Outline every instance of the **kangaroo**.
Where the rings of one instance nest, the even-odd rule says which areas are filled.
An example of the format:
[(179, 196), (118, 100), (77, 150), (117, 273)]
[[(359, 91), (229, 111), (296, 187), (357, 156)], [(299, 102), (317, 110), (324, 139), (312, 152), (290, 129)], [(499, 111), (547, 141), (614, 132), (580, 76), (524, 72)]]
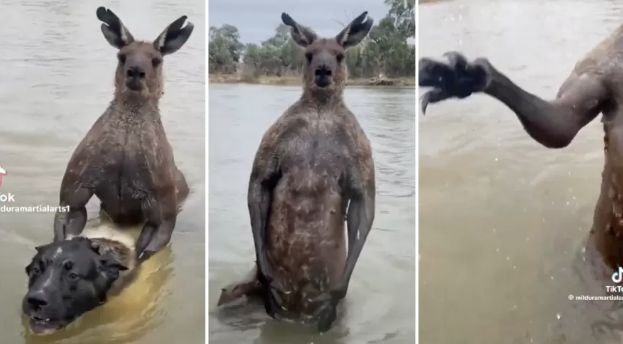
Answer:
[[(250, 296), (261, 293), (267, 313), (274, 319), (293, 316), (304, 322), (316, 321), (319, 332), (328, 332), (336, 318), (337, 309), (346, 295), (351, 277), (373, 223), (375, 210), (375, 174), (370, 142), (353, 114), (344, 103), (343, 96), (346, 80), (345, 51), (361, 42), (371, 29), (373, 22), (364, 11), (333, 38), (320, 38), (310, 28), (300, 25), (286, 13), (281, 15), (282, 22), (290, 27), (292, 40), (305, 49), (306, 64), (303, 74), (304, 87), (302, 95), (265, 133), (255, 156), (250, 176), (248, 191), (248, 206), (256, 256), (256, 268), (248, 277), (225, 288), (218, 303), (229, 302), (243, 295)], [(347, 252), (344, 225), (347, 221), (348, 247)]]
[(470, 61), (462, 54), (457, 52), (445, 53), (448, 63), (421, 57), (419, 64), (419, 86), (430, 88), (422, 97), (422, 113), (428, 106), (451, 98), (464, 99), (475, 93), (483, 93), (505, 104), (517, 117), (530, 137), (545, 147), (558, 150), (569, 145), (580, 130), (601, 113), (604, 132), (604, 149), (605, 163), (602, 175), (601, 190), (594, 213), (593, 224), (587, 239), (580, 271), (587, 267), (592, 280), (603, 281), (610, 285), (613, 271), (621, 272), (620, 267), (623, 263), (623, 91), (621, 87), (623, 80), (623, 65), (621, 58), (623, 51), (623, 25), (615, 30), (576, 64), (570, 75), (561, 85), (555, 99), (547, 100), (524, 90), (495, 68), (487, 58), (480, 58)]
[(101, 210), (111, 218), (114, 223), (124, 225), (144, 223), (135, 248), (137, 258), (144, 260), (160, 250), (169, 243), (174, 229), (178, 212), (189, 191), (184, 174), (176, 167), (172, 148), (166, 137), (159, 110), (159, 101), (163, 92), (163, 57), (179, 50), (187, 41), (194, 28), (190, 22), (183, 28), (187, 17), (183, 16), (172, 23), (155, 39), (153, 43), (135, 40), (131, 33), (111, 10), (99, 6), (95, 14), (102, 23), (101, 30), (108, 43), (118, 50), (114, 97), (107, 109), (98, 119), (74, 151), (67, 166), (60, 188), (60, 206), (69, 206), (69, 212), (57, 212), (54, 219), (54, 241), (63, 240), (68, 237), (78, 236), (83, 230), (87, 221), (86, 203), (95, 195), (101, 202)]

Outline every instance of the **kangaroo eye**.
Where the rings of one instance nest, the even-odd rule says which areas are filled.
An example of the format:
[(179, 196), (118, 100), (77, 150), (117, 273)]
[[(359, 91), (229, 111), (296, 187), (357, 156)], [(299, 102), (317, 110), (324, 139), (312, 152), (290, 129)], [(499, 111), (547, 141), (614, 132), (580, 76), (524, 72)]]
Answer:
[(308, 63), (311, 63), (313, 56), (311, 53), (306, 53), (305, 56), (307, 60)]
[(342, 62), (343, 61), (345, 56), (343, 55), (345, 54), (339, 53), (336, 57), (338, 62)]
[(123, 64), (124, 62), (125, 64), (126, 59), (126, 55), (121, 53), (119, 55), (118, 53), (118, 58), (119, 62)]
[(78, 279), (79, 276), (78, 275), (74, 273), (70, 273), (69, 275), (69, 279), (74, 280), (74, 281)]
[(159, 66), (162, 62), (162, 59), (158, 58), (153, 58), (152, 61), (152, 65), (155, 67)]

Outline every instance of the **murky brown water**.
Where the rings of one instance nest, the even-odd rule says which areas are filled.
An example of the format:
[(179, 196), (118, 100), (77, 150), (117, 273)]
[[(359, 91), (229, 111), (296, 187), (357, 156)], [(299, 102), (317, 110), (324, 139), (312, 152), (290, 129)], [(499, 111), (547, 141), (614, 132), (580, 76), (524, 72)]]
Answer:
[[(73, 326), (51, 337), (30, 337), (22, 324), (20, 301), (26, 291), (25, 267), (34, 253), (34, 246), (50, 242), (52, 235), (53, 213), (22, 214), (2, 213), (0, 225), (0, 344), (33, 343), (85, 344), (158, 343), (203, 343), (205, 334), (205, 272), (204, 252), (205, 224), (205, 164), (204, 2), (197, 0), (170, 1), (156, 0), (145, 6), (138, 2), (70, 0), (66, 1), (3, 1), (2, 6), (5, 16), (0, 36), (2, 44), (0, 94), (0, 165), (8, 171), (0, 187), (0, 192), (15, 194), (16, 206), (57, 205), (60, 182), (69, 158), (75, 147), (107, 105), (112, 96), (116, 52), (103, 38), (95, 12), (96, 8), (103, 5), (115, 11), (137, 38), (153, 39), (171, 22), (186, 13), (195, 26), (193, 35), (182, 49), (165, 60), (165, 93), (161, 105), (164, 125), (174, 150), (177, 164), (184, 173), (193, 192), (178, 220), (171, 247), (147, 262), (137, 283), (110, 303), (90, 313)], [(95, 218), (98, 204), (94, 197), (89, 206), (89, 217)]]
[(291, 87), (211, 84), (209, 88), (210, 95), (209, 160), (210, 171), (209, 190), (209, 246), (209, 322), (211, 343), (299, 344), (360, 343), (414, 343), (415, 298), (414, 291), (415, 269), (414, 265), (415, 215), (414, 170), (415, 116), (414, 109), (415, 95), (413, 89), (351, 88), (346, 91), (345, 100), (357, 117), (372, 143), (377, 175), (377, 188), (376, 214), (374, 226), (354, 273), (347, 297), (349, 313), (333, 330), (321, 336), (312, 334), (313, 330), (274, 321), (267, 316), (262, 307), (249, 307), (221, 313), (215, 306), (222, 287), (239, 278), (253, 266), (254, 250), (246, 203), (247, 183), (254, 155), (264, 132), (300, 95), (301, 87)]
[[(582, 262), (577, 259), (589, 231), (598, 194), (603, 160), (603, 133), (598, 119), (583, 129), (570, 146), (562, 150), (549, 150), (534, 142), (524, 131), (513, 113), (499, 102), (486, 96), (476, 96), (464, 101), (449, 101), (429, 108), (426, 117), (419, 117), (420, 301), (420, 338), (422, 343), (448, 344), (457, 343), (571, 343), (586, 344), (607, 342), (618, 334), (611, 327), (623, 328), (623, 321), (611, 319), (609, 312), (587, 301), (568, 301), (568, 295), (585, 288), (581, 278)], [(445, 51), (458, 50), (470, 57), (486, 56), (500, 70), (530, 92), (552, 98), (577, 61), (612, 30), (623, 22), (623, 5), (615, 1), (567, 1), (563, 2), (507, 1), (503, 2), (453, 1), (419, 6), (420, 55), (440, 58)], [(597, 326), (602, 320), (612, 326)]]

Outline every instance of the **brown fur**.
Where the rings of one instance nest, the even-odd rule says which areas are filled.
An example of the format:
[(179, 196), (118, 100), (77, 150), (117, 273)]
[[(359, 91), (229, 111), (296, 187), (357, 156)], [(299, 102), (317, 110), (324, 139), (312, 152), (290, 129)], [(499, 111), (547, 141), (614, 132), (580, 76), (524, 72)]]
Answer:
[[(153, 43), (136, 41), (114, 13), (101, 7), (97, 11), (98, 18), (103, 21), (102, 32), (110, 44), (118, 50), (118, 63), (115, 75), (115, 91), (113, 100), (76, 148), (68, 164), (60, 189), (60, 205), (70, 205), (70, 213), (57, 213), (55, 220), (55, 240), (61, 240), (67, 236), (80, 234), (84, 228), (86, 220), (86, 204), (93, 195), (99, 198), (102, 210), (117, 224), (126, 225), (146, 222), (136, 245), (137, 255), (153, 254), (168, 244), (175, 225), (177, 214), (189, 191), (184, 175), (176, 166), (172, 148), (167, 139), (159, 111), (159, 101), (163, 92), (162, 56), (175, 52), (187, 41), (193, 27), (190, 23), (182, 29), (186, 17), (182, 17), (167, 27)], [(143, 76), (131, 78), (139, 73)]]
[(116, 261), (123, 265), (127, 270), (122, 271), (109, 292), (108, 295), (114, 295), (118, 293), (136, 277), (136, 273), (137, 261), (134, 249), (132, 247), (128, 247), (123, 243), (113, 240), (105, 238), (90, 238), (91, 243), (98, 251), (101, 256), (109, 255)]
[(604, 131), (604, 145), (605, 163), (602, 175), (601, 191), (594, 214), (593, 226), (587, 241), (586, 253), (599, 252), (601, 260), (610, 272), (593, 275), (598, 279), (605, 279), (604, 283), (611, 284), (609, 279), (611, 272), (623, 263), (623, 24), (578, 62), (568, 78), (563, 82), (555, 100), (546, 101), (523, 90), (495, 68), (486, 58), (480, 58), (469, 63), (462, 54), (454, 52), (447, 54), (450, 62), (446, 64), (426, 58), (420, 60), (419, 84), (423, 87), (433, 87), (423, 98), (423, 111), (428, 103), (435, 103), (453, 97), (464, 98), (476, 92), (482, 92), (504, 103), (515, 113), (529, 135), (538, 142), (549, 148), (562, 148), (568, 146), (579, 131), (601, 113)]
[[(375, 174), (370, 143), (356, 118), (343, 101), (343, 91), (346, 81), (346, 67), (343, 61), (345, 49), (358, 43), (368, 32), (372, 24), (371, 20), (365, 22), (365, 12), (333, 39), (319, 39), (310, 29), (300, 26), (286, 14), (281, 15), (284, 23), (291, 26), (293, 39), (306, 49), (307, 67), (304, 72), (305, 85), (302, 96), (266, 131), (256, 154), (252, 169), (249, 186), (248, 203), (258, 264), (258, 276), (267, 311), (272, 316), (287, 314), (307, 318), (318, 318), (320, 331), (328, 330), (334, 319), (337, 306), (346, 293), (351, 274), (373, 222), (375, 198)], [(349, 201), (348, 220), (349, 243), (348, 260), (344, 230), (344, 221)], [(316, 76), (319, 69), (330, 76), (319, 81)], [(235, 284), (224, 290), (224, 295), (234, 294)], [(237, 284), (249, 286), (249, 279)]]

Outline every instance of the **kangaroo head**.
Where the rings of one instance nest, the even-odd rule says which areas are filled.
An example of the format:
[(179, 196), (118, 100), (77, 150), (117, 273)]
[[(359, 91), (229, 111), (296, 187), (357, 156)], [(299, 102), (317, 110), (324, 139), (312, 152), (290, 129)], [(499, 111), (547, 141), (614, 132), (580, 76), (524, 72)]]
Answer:
[(298, 23), (286, 13), (282, 13), (281, 19), (283, 23), (291, 27), (291, 35), (293, 39), (297, 44), (305, 49), (305, 53), (306, 63), (304, 71), (304, 79), (306, 88), (316, 91), (330, 91), (343, 89), (346, 81), (346, 66), (344, 60), (346, 50), (359, 44), (366, 36), (369, 32), (373, 24), (373, 20), (367, 17), (367, 12), (363, 12), (333, 38), (319, 38), (313, 30)]
[(98, 19), (103, 22), (101, 29), (104, 36), (108, 43), (118, 50), (118, 62), (115, 79), (116, 93), (124, 95), (160, 98), (163, 88), (163, 78), (162, 65), (164, 56), (178, 51), (186, 42), (192, 33), (194, 26), (189, 22), (183, 27), (187, 17), (183, 16), (168, 25), (160, 35), (152, 42), (135, 40), (131, 33), (124, 25), (117, 15), (110, 10), (100, 6), (96, 12)]

